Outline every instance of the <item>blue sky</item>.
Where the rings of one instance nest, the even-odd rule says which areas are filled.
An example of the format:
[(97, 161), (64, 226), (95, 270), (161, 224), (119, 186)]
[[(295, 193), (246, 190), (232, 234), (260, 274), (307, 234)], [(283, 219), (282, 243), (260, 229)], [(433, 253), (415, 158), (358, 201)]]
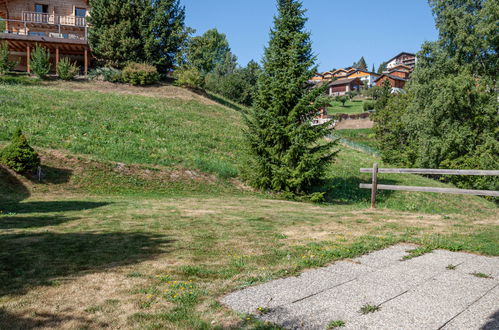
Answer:
[[(377, 66), (383, 61), (392, 57), (403, 51), (417, 52), (423, 42), (438, 39), (431, 10), (425, 0), (303, 0), (304, 7), (308, 10), (307, 15), (309, 19), (307, 29), (312, 32), (313, 48), (318, 57), (317, 63), (321, 71), (348, 66), (364, 55), (370, 69), (373, 63)], [(237, 55), (240, 64), (245, 65), (251, 58), (260, 61), (269, 37), (269, 32), (276, 9), (275, 0), (180, 0), (186, 8), (186, 24), (197, 31), (196, 36), (211, 28), (216, 28), (227, 35), (232, 51)]]

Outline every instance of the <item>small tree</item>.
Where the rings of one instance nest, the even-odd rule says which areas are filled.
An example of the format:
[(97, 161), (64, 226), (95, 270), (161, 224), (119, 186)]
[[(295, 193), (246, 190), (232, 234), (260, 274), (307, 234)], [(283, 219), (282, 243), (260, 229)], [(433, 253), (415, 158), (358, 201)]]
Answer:
[(383, 85), (379, 92), (375, 106), (375, 110), (379, 111), (385, 108), (391, 96), (391, 86), (390, 82), (387, 78), (383, 83)]
[(33, 51), (31, 55), (31, 59), (30, 66), (32, 72), (41, 79), (45, 79), (47, 75), (50, 71), (51, 66), (50, 61), (50, 52), (44, 48), (37, 45)]
[(188, 66), (184, 66), (174, 71), (174, 76), (176, 80), (175, 84), (178, 86), (185, 87), (193, 89), (203, 89), (205, 84), (205, 77), (197, 68)]
[(1, 151), (0, 156), (0, 162), (10, 168), (16, 172), (20, 173), (24, 173), (36, 169), (40, 164), (40, 159), (38, 155), (34, 150), (28, 143), (26, 138), (22, 133), (21, 129), (17, 129), (12, 138), (11, 144), (6, 147)]
[(6, 74), (7, 73), (13, 69), (15, 65), (15, 62), (10, 61), (9, 58), (9, 48), (7, 42), (1, 42), (0, 45), (0, 75)]
[(76, 76), (78, 72), (78, 68), (76, 64), (77, 63), (72, 62), (67, 58), (63, 58), (59, 63), (58, 67), (57, 68), (57, 73), (60, 79), (65, 80), (72, 80)]

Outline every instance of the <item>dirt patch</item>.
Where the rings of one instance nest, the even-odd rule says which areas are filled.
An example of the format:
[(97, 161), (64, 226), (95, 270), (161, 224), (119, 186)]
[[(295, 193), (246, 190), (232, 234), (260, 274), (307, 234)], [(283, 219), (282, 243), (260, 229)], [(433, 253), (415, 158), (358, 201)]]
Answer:
[(51, 85), (50, 86), (65, 90), (78, 91), (92, 91), (104, 93), (116, 93), (161, 98), (167, 98), (178, 99), (186, 101), (192, 100), (209, 105), (220, 105), (220, 104), (187, 89), (182, 88), (170, 85), (162, 84), (144, 87), (133, 86), (124, 84), (119, 84), (101, 81), (79, 81), (65, 82), (55, 81), (46, 83)]
[(334, 128), (338, 130), (347, 129), (364, 129), (373, 128), (374, 124), (373, 120), (367, 119), (349, 119), (338, 122)]

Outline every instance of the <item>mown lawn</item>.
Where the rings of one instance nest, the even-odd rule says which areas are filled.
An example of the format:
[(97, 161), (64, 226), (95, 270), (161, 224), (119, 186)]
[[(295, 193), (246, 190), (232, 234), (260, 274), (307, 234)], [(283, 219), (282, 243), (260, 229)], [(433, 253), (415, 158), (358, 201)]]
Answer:
[[(377, 158), (343, 146), (320, 188), (328, 190), (327, 203), (319, 205), (280, 200), (279, 196), (253, 191), (232, 177), (243, 162), (240, 113), (225, 107), (190, 101), (132, 95), (67, 91), (43, 86), (0, 86), (0, 140), (6, 140), (12, 127), (23, 126), (42, 157), (43, 181), (19, 176), (0, 167), (0, 328), (138, 328), (151, 329), (272, 328), (258, 323), (253, 317), (234, 314), (218, 302), (223, 295), (237, 289), (276, 278), (294, 275), (306, 268), (319, 267), (339, 259), (350, 258), (400, 242), (414, 242), (429, 250), (437, 248), (499, 256), (497, 205), (479, 197), (400, 192), (380, 192), (377, 211), (369, 209), (370, 190), (359, 190), (359, 183), (370, 181), (370, 174), (360, 174), (359, 168), (382, 162)], [(380, 183), (442, 186), (446, 184), (415, 175), (380, 175)]]
[(339, 102), (334, 101), (332, 106), (327, 108), (328, 114), (332, 115), (335, 114), (355, 114), (364, 112), (363, 105), (364, 102), (360, 100), (355, 100), (351, 101), (349, 100), (345, 103), (345, 107)]

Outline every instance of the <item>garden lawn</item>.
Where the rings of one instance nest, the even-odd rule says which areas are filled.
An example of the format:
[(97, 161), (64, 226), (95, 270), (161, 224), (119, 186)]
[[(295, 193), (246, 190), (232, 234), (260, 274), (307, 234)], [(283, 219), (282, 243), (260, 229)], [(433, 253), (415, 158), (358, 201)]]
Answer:
[(355, 100), (351, 101), (349, 100), (345, 103), (344, 107), (340, 102), (334, 101), (332, 106), (328, 107), (327, 111), (329, 115), (338, 114), (353, 114), (362, 113), (364, 112), (363, 105), (364, 101), (360, 100)]

